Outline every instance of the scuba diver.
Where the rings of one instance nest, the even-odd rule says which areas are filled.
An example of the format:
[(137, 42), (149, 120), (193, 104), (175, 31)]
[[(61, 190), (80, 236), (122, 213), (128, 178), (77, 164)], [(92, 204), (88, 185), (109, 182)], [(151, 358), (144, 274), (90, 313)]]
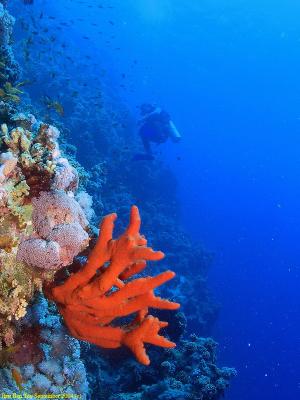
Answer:
[(138, 123), (139, 127), (139, 134), (142, 140), (145, 151), (146, 152), (142, 154), (138, 154), (134, 156), (134, 160), (153, 160), (154, 158), (151, 147), (151, 142), (158, 144), (164, 143), (170, 138), (174, 142), (178, 142), (181, 138), (181, 136), (171, 119), (169, 114), (165, 111), (160, 108), (148, 103), (143, 103), (140, 107), (141, 118)]

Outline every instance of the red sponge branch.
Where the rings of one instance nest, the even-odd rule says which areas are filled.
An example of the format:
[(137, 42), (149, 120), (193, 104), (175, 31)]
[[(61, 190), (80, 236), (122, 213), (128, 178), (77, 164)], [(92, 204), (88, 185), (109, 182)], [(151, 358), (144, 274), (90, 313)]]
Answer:
[[(56, 302), (68, 328), (73, 336), (105, 348), (117, 348), (123, 345), (127, 346), (141, 363), (148, 365), (150, 361), (145, 351), (144, 344), (149, 343), (157, 346), (170, 348), (176, 345), (159, 334), (159, 330), (168, 324), (148, 314), (148, 308), (166, 309), (173, 310), (178, 308), (180, 304), (158, 297), (154, 294), (154, 289), (173, 278), (176, 274), (171, 271), (166, 271), (154, 277), (143, 277), (135, 278), (133, 277), (144, 269), (147, 261), (157, 261), (163, 258), (164, 254), (147, 246), (147, 241), (144, 236), (140, 234), (140, 218), (138, 209), (135, 205), (131, 209), (129, 225), (124, 233), (117, 239), (113, 239), (114, 222), (117, 218), (117, 214), (111, 214), (103, 218), (100, 228), (100, 234), (97, 242), (90, 254), (87, 262), (83, 268), (69, 277), (63, 284), (50, 288), (50, 298)], [(119, 326), (110, 325), (116, 318), (129, 316), (137, 314), (132, 322)]]

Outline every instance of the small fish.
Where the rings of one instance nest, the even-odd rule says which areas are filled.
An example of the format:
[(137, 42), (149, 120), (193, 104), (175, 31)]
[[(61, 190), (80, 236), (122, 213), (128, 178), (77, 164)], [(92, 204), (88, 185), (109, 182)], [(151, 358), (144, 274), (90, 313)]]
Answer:
[(23, 4), (28, 5), (32, 5), (34, 1), (32, 0), (23, 0)]
[(109, 24), (114, 25), (116, 24), (112, 21), (110, 19), (109, 22), (108, 20)]
[(63, 116), (64, 114), (64, 109), (62, 105), (59, 101), (53, 100), (49, 97), (48, 96), (44, 96), (44, 102), (48, 109), (52, 109), (56, 111), (59, 115)]
[(13, 367), (11, 371), (12, 375), (12, 379), (13, 378), (15, 382), (18, 387), (19, 390), (23, 390), (23, 385), (22, 387), (23, 381), (23, 379), (19, 371), (14, 367)]
[(58, 114), (62, 116), (64, 115), (64, 109), (62, 105), (62, 104), (57, 101), (56, 100), (53, 104), (53, 107)]

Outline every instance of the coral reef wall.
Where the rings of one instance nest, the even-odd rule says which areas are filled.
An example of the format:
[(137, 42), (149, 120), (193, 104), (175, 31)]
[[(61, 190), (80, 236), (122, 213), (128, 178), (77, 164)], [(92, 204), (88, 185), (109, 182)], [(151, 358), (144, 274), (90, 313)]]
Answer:
[[(6, 394), (27, 393), (29, 398), (35, 394), (60, 394), (79, 395), (84, 399), (178, 399), (213, 400), (221, 398), (235, 370), (216, 367), (216, 344), (210, 339), (186, 335), (187, 325), (199, 335), (208, 335), (217, 314), (217, 308), (206, 285), (206, 277), (212, 256), (200, 246), (192, 241), (180, 225), (180, 210), (176, 192), (176, 179), (162, 161), (136, 164), (131, 161), (132, 155), (138, 148), (133, 118), (122, 102), (102, 87), (96, 91), (101, 107), (91, 108), (96, 89), (90, 85), (83, 90), (78, 87), (79, 77), (74, 76), (69, 85), (62, 70), (56, 68), (64, 54), (54, 49), (56, 40), (46, 39), (55, 55), (48, 52), (44, 55), (33, 38), (36, 31), (48, 32), (43, 18), (35, 18), (34, 14), (20, 15), (21, 2), (12, 2), (26, 38), (15, 43), (16, 63), (12, 46), (12, 33), (15, 20), (6, 9), (7, 1), (0, 0), (0, 286), (0, 391)], [(152, 363), (150, 367), (138, 365), (126, 350), (102, 350), (71, 337), (54, 303), (49, 300), (49, 287), (83, 271), (82, 267), (98, 236), (97, 223), (103, 215), (115, 210), (119, 215), (117, 233), (125, 229), (129, 206), (137, 203), (141, 210), (144, 231), (153, 247), (162, 249), (168, 254), (163, 264), (149, 266), (154, 273), (171, 266), (178, 273), (169, 286), (160, 290), (164, 297), (181, 302), (182, 308), (172, 316), (168, 310), (157, 310), (154, 320), (161, 316), (170, 323), (166, 332), (170, 339), (178, 342), (178, 348), (160, 351), (148, 349)], [(48, 93), (59, 92), (63, 86), (65, 98), (71, 99), (66, 106), (56, 99), (39, 97), (41, 88)], [(113, 285), (102, 297), (104, 301), (117, 290)], [(48, 79), (49, 73), (56, 78), (54, 83)], [(99, 271), (96, 267), (94, 281), (98, 278)], [(36, 82), (27, 87), (29, 79)], [(137, 239), (145, 246), (143, 237)]]
[(76, 170), (62, 154), (58, 141), (60, 131), (55, 127), (37, 120), (34, 115), (23, 111), (21, 97), (23, 93), (21, 89), (22, 82), (18, 82), (20, 70), (14, 59), (11, 43), (14, 19), (4, 7), (6, 3), (2, 2), (0, 6), (0, 182), (0, 375), (1, 391), (7, 395), (16, 393), (20, 390), (30, 394), (39, 393), (69, 393), (80, 394), (85, 398), (88, 391), (84, 366), (80, 360), (80, 346), (78, 341), (68, 337), (55, 308), (50, 311), (48, 303), (42, 294), (44, 284), (52, 280), (56, 271), (72, 263), (75, 256), (88, 246), (89, 240), (87, 219), (83, 210), (75, 198), (78, 187), (78, 174)]

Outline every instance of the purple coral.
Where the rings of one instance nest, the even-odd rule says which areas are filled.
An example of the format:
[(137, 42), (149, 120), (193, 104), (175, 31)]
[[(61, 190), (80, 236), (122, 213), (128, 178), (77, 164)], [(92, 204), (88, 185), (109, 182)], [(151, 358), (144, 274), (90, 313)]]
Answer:
[(83, 211), (76, 201), (65, 193), (61, 191), (53, 191), (51, 192), (42, 192), (39, 197), (32, 200), (33, 208), (32, 220), (33, 224), (34, 232), (33, 236), (22, 241), (19, 246), (17, 256), (17, 260), (25, 263), (30, 266), (45, 270), (54, 269), (58, 269), (64, 266), (71, 264), (75, 256), (80, 252), (88, 245), (89, 237), (85, 229), (87, 228), (87, 221)]
[(69, 265), (73, 261), (74, 257), (88, 245), (88, 240), (89, 238), (87, 232), (83, 230), (79, 223), (73, 223), (71, 224), (65, 224), (59, 225), (53, 229), (49, 237), (50, 240), (59, 243), (60, 247), (60, 259), (63, 266)]
[(78, 174), (75, 168), (72, 167), (69, 162), (66, 158), (59, 158), (56, 165), (55, 174), (53, 180), (52, 187), (53, 189), (69, 191), (75, 192), (78, 187)]
[(29, 239), (22, 242), (21, 243), (18, 249), (17, 258), (18, 261), (22, 261), (28, 265), (42, 269), (56, 269), (61, 266), (60, 253), (60, 247), (58, 243), (52, 241), (48, 241), (41, 239)]
[(57, 225), (74, 223), (78, 222), (83, 229), (87, 228), (88, 222), (83, 211), (75, 199), (69, 196), (62, 191), (54, 191), (50, 192), (42, 192), (39, 197), (32, 200), (33, 208), (32, 220), (34, 229), (40, 237), (47, 239), (52, 231)]

